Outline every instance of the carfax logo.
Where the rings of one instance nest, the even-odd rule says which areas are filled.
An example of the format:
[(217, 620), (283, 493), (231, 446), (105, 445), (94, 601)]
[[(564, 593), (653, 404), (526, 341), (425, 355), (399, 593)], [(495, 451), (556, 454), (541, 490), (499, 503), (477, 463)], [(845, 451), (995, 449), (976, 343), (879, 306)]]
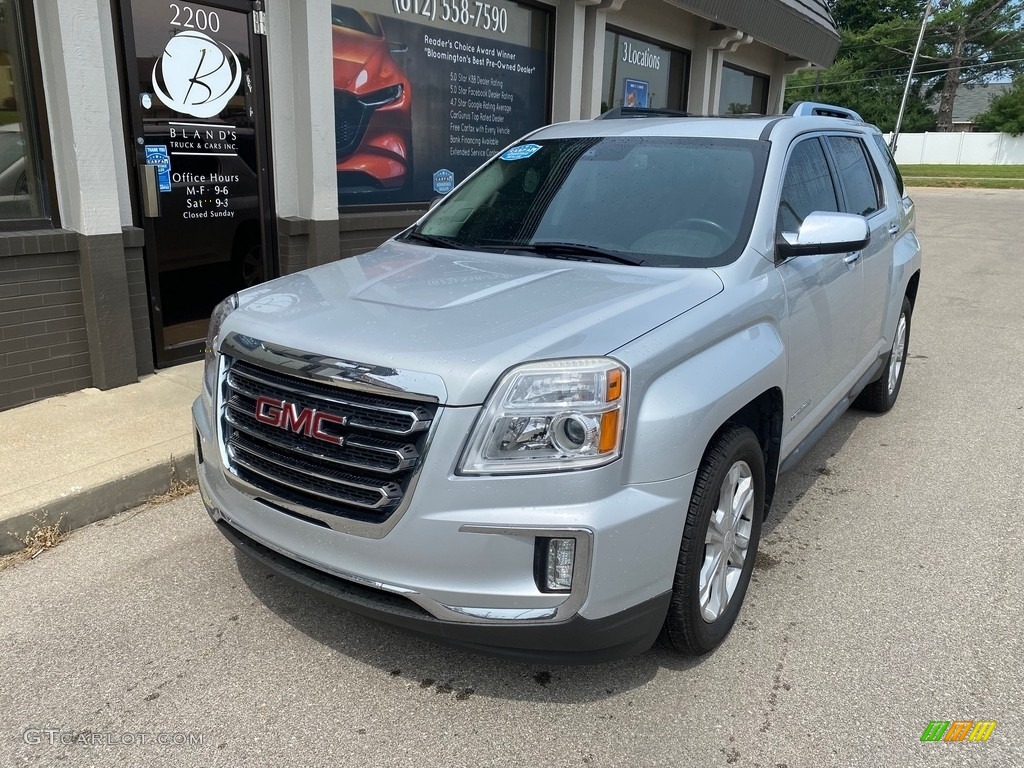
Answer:
[(968, 742), (988, 741), (997, 724), (997, 721), (930, 721), (919, 739), (923, 742), (934, 742), (938, 741), (955, 742), (970, 741)]
[(156, 166), (157, 170), (159, 190), (161, 192), (168, 192), (172, 191), (170, 171), (171, 173), (171, 166), (170, 157), (167, 146), (163, 145), (146, 145), (145, 149), (146, 155), (146, 161), (148, 165)]
[(447, 169), (440, 169), (433, 174), (433, 189), (436, 194), (446, 194), (454, 188), (455, 182), (455, 176), (453, 172)]

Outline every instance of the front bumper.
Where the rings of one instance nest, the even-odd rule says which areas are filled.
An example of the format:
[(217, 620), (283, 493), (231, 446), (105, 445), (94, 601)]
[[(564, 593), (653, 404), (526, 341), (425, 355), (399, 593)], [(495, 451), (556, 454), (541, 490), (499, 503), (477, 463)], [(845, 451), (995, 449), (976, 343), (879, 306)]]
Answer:
[[(197, 440), (198, 475), (205, 505), (222, 533), (239, 548), (300, 586), (316, 591), (351, 610), (443, 641), (496, 654), (590, 663), (637, 653), (652, 645), (665, 619), (680, 542), (682, 514), (692, 488), (693, 475), (636, 486), (622, 485), (623, 468), (614, 465), (584, 472), (516, 477), (459, 477), (452, 465), (477, 413), (477, 408), (441, 408), (410, 504), (384, 536), (374, 537), (325, 528), (245, 491), (227, 477), (209, 403), (200, 397), (193, 408)], [(571, 593), (541, 593), (533, 576), (536, 535), (573, 536), (577, 542), (577, 563)]]
[(641, 653), (652, 645), (663, 625), (671, 594), (666, 593), (615, 615), (595, 620), (588, 620), (578, 615), (567, 621), (549, 625), (471, 624), (439, 620), (403, 598), (373, 590), (309, 567), (270, 549), (249, 538), (224, 521), (216, 524), (223, 535), (240, 550), (294, 585), (330, 600), (351, 611), (445, 643), (489, 654), (561, 664), (598, 663)]

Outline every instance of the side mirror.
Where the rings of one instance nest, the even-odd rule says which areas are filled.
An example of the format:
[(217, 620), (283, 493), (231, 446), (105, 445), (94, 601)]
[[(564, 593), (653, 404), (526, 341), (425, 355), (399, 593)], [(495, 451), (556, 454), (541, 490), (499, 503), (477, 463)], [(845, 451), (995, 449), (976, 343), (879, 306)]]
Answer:
[(870, 230), (866, 219), (861, 215), (842, 213), (817, 211), (810, 214), (804, 219), (797, 232), (781, 232), (777, 239), (776, 248), (778, 256), (783, 259), (794, 256), (820, 254), (846, 253), (863, 249), (870, 242)]
[(428, 210), (431, 210), (437, 206), (441, 201), (445, 199), (446, 195), (442, 195), (435, 197), (430, 201), (429, 205)]

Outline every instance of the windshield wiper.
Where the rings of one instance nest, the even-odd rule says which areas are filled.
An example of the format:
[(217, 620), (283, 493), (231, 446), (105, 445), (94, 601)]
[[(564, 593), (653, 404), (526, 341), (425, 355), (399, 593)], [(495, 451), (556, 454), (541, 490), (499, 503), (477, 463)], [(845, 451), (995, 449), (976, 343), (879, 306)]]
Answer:
[(456, 249), (465, 249), (464, 245), (456, 239), (442, 236), (430, 235), (415, 231), (411, 231), (400, 238), (400, 240), (422, 242), (439, 248)]
[(521, 245), (509, 246), (508, 250), (523, 250), (547, 257), (586, 260), (601, 260), (637, 266), (645, 264), (645, 260), (626, 254), (586, 244), (566, 242), (546, 242), (542, 241)]

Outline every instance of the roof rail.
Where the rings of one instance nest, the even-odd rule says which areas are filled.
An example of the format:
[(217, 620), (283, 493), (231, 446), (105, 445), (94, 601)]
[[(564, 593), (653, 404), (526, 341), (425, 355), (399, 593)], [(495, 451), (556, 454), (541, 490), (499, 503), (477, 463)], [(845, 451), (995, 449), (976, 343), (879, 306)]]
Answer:
[(617, 107), (600, 114), (596, 119), (646, 118), (667, 117), (692, 117), (691, 114), (683, 111), (661, 108)]
[(792, 103), (786, 113), (788, 116), (821, 116), (841, 118), (859, 122), (864, 122), (863, 118), (856, 112), (850, 109), (833, 105), (804, 101)]

